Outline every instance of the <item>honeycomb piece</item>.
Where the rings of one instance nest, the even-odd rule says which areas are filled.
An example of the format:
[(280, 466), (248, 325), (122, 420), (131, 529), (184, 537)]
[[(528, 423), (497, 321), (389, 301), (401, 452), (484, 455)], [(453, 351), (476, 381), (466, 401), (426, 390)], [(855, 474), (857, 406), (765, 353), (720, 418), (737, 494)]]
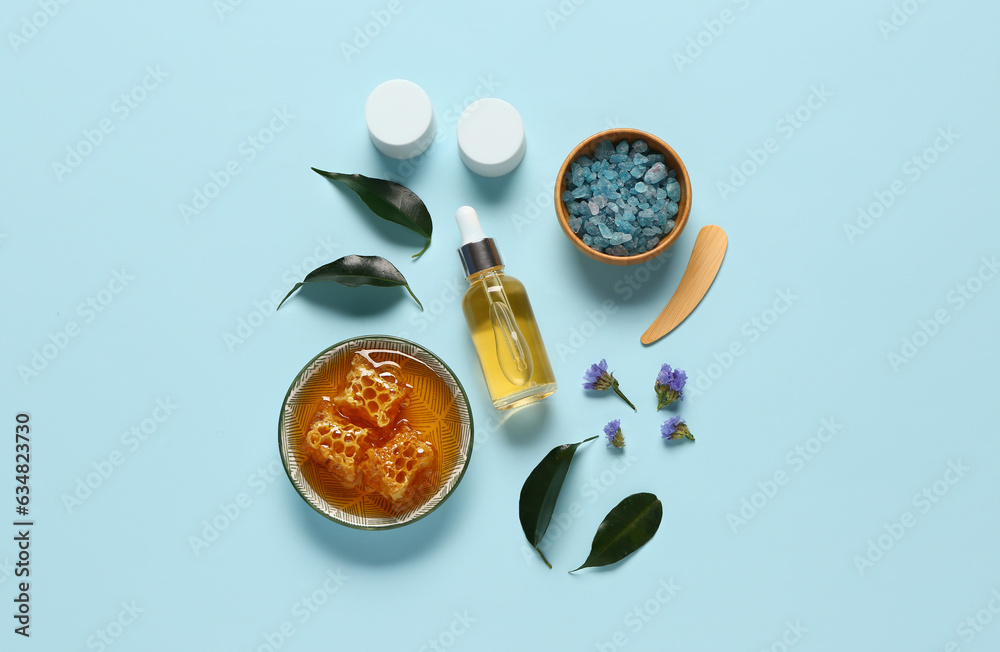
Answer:
[(360, 418), (382, 429), (389, 428), (394, 424), (399, 411), (405, 404), (413, 388), (400, 380), (396, 375), (399, 368), (396, 364), (382, 364), (377, 367), (366, 357), (356, 352), (352, 359), (344, 390), (333, 400), (337, 407), (346, 414)]
[(359, 463), (365, 459), (365, 452), (371, 444), (370, 440), (372, 435), (369, 429), (355, 425), (336, 412), (333, 405), (328, 399), (324, 399), (319, 406), (303, 442), (303, 448), (311, 458), (328, 469), (347, 486), (356, 486), (360, 480), (358, 471)]
[(436, 454), (430, 443), (423, 440), (420, 432), (403, 423), (386, 445), (380, 448), (372, 448), (367, 451), (367, 459), (361, 464), (366, 485), (386, 498), (397, 508), (404, 507), (415, 499), (430, 483), (430, 477), (435, 466)]

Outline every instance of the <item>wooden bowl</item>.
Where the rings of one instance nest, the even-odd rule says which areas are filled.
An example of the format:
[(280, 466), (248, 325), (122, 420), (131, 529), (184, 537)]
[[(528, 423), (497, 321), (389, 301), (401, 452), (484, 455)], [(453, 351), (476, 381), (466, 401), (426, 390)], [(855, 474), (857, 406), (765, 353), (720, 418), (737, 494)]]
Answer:
[[(613, 265), (632, 265), (645, 262), (665, 252), (679, 237), (687, 222), (691, 206), (691, 186), (689, 176), (685, 166), (674, 150), (660, 138), (639, 130), (626, 128), (617, 128), (608, 130), (592, 135), (577, 146), (566, 158), (559, 171), (555, 187), (555, 205), (557, 217), (564, 232), (573, 244), (581, 251), (593, 259)], [(563, 193), (567, 190), (571, 164), (582, 155), (592, 156), (601, 140), (609, 140), (616, 145), (622, 140), (628, 141), (645, 140), (651, 152), (663, 155), (668, 169), (675, 170), (681, 189), (681, 198), (678, 204), (678, 213), (674, 216), (675, 226), (652, 250), (630, 256), (617, 256), (599, 252), (585, 244), (569, 227), (568, 222), (570, 215), (562, 198)]]

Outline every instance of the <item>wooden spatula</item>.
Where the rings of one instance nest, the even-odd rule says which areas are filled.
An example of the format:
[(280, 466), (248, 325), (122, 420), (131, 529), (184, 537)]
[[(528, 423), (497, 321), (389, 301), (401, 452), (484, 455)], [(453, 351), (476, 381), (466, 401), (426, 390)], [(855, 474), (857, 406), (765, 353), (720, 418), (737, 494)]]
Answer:
[(697, 306), (712, 284), (722, 263), (727, 248), (728, 240), (726, 233), (720, 226), (708, 225), (701, 229), (696, 239), (689, 263), (677, 289), (667, 305), (653, 323), (640, 338), (643, 344), (650, 344), (661, 338), (681, 323)]

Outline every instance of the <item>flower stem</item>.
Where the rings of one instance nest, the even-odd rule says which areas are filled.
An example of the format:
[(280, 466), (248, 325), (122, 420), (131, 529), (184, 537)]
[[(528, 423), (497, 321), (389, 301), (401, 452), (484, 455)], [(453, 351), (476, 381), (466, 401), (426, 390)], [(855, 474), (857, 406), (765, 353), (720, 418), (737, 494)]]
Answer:
[(619, 384), (616, 379), (612, 386), (612, 388), (618, 396), (628, 404), (633, 410), (637, 412), (636, 408), (626, 396), (621, 392), (619, 388)]

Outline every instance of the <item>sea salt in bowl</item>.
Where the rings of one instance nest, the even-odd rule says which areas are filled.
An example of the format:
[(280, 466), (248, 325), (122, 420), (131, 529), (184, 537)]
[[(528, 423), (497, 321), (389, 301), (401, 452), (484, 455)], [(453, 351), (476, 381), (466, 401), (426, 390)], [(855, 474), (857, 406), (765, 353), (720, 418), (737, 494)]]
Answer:
[[(651, 134), (635, 129), (622, 128), (608, 130), (595, 134), (582, 142), (567, 156), (558, 173), (555, 188), (555, 205), (557, 217), (564, 232), (574, 245), (591, 258), (613, 265), (633, 265), (647, 261), (663, 253), (678, 239), (687, 222), (691, 205), (691, 186), (687, 170), (680, 158), (666, 142)], [(615, 255), (596, 250), (584, 242), (570, 226), (570, 219), (577, 216), (571, 215), (563, 196), (571, 187), (571, 165), (582, 156), (593, 158), (599, 144), (606, 139), (616, 146), (623, 140), (628, 142), (631, 148), (631, 144), (642, 139), (648, 146), (647, 154), (661, 154), (667, 169), (675, 172), (681, 193), (680, 198), (677, 202), (678, 213), (670, 218), (674, 221), (674, 226), (653, 248), (641, 253), (626, 255)]]

